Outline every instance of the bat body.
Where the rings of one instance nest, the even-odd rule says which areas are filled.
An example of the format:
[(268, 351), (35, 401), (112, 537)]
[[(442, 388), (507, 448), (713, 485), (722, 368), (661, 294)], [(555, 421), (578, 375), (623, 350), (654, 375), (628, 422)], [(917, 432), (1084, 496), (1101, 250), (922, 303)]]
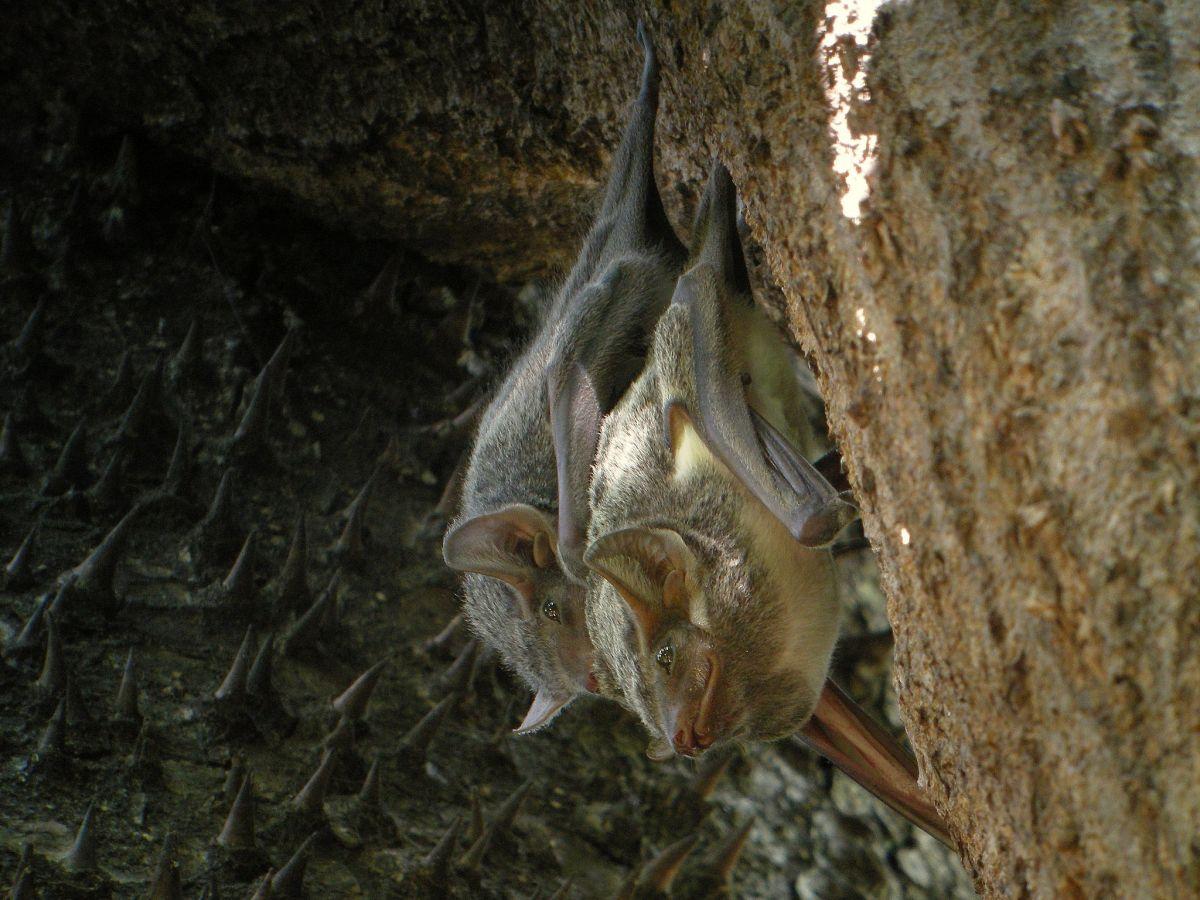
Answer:
[(449, 566), (467, 573), (464, 583), (466, 614), (473, 628), (535, 692), (534, 703), (518, 731), (531, 731), (548, 723), (569, 701), (592, 685), (592, 649), (584, 617), (583, 567), (578, 557), (587, 519), (586, 487), (596, 434), (572, 428), (567, 408), (586, 411), (588, 421), (605, 416), (641, 369), (654, 324), (668, 303), (685, 254), (665, 215), (653, 175), (653, 142), (659, 69), (645, 29), (638, 27), (645, 56), (641, 87), (612, 167), (601, 208), (573, 268), (549, 308), (534, 339), (515, 362), (481, 419), (465, 477), (461, 513), (445, 535), (443, 554)]

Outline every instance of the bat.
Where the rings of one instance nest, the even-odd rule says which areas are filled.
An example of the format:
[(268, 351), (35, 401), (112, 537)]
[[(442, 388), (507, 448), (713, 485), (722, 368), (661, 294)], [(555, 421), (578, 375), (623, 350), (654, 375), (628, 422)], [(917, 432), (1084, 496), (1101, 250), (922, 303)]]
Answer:
[(462, 509), (443, 539), (443, 556), (449, 567), (464, 572), (465, 611), (472, 628), (534, 692), (534, 701), (517, 731), (523, 734), (547, 725), (570, 701), (594, 684), (591, 645), (584, 616), (584, 567), (579, 555), (587, 522), (587, 480), (594, 454), (595, 431), (573, 427), (573, 422), (597, 422), (610, 411), (643, 366), (654, 324), (667, 305), (686, 254), (667, 217), (654, 178), (653, 149), (659, 78), (657, 57), (642, 23), (637, 33), (645, 55), (640, 85), (623, 138), (615, 154), (601, 205), (576, 261), (526, 350), (519, 356), (482, 415), (463, 482)]
[(656, 329), (646, 369), (601, 424), (590, 490), (591, 511), (584, 562), (593, 571), (585, 611), (595, 652), (598, 688), (636, 713), (651, 734), (651, 756), (698, 755), (722, 740), (770, 740), (795, 733), (890, 804), (944, 840), (944, 826), (915, 783), (915, 767), (903, 749), (827, 679), (838, 631), (839, 607), (831, 543), (857, 513), (849, 494), (837, 491), (800, 451), (811, 445), (789, 350), (753, 302), (736, 226), (736, 199), (729, 173), (717, 162), (697, 214), (690, 263)]

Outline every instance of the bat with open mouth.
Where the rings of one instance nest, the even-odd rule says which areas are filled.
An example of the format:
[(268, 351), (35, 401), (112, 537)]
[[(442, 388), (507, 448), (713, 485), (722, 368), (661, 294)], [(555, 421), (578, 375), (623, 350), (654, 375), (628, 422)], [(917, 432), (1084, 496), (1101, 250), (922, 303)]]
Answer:
[[(563, 414), (568, 405), (586, 405), (596, 417), (607, 413), (642, 368), (655, 323), (668, 303), (686, 255), (666, 216), (654, 178), (653, 149), (659, 74), (655, 52), (643, 25), (637, 32), (645, 54), (640, 89), (610, 172), (601, 206), (572, 270), (554, 298), (536, 335), (505, 377), (481, 418), (463, 484), (461, 512), (444, 537), (443, 554), (448, 566), (465, 573), (465, 611), (474, 630), (536, 694), (518, 732), (528, 732), (548, 724), (565, 705), (593, 684), (592, 648), (586, 628), (578, 545), (583, 533), (560, 527), (560, 505), (565, 505), (572, 528), (587, 527), (587, 476), (594, 453), (595, 435), (579, 432)], [(559, 489), (567, 484), (581, 483), (577, 491)]]
[(840, 619), (831, 542), (857, 514), (848, 494), (838, 492), (805, 458), (805, 419), (791, 362), (795, 356), (754, 305), (736, 228), (734, 185), (723, 167), (715, 163), (697, 218), (689, 269), (678, 281), (671, 304), (658, 324), (646, 370), (599, 428), (585, 564), (594, 572), (587, 601), (587, 620), (596, 654), (600, 688), (636, 713), (652, 735), (651, 756), (697, 755), (720, 741), (773, 739), (796, 733), (882, 799), (944, 840), (945, 829), (915, 783), (915, 766), (900, 746), (826, 679)]

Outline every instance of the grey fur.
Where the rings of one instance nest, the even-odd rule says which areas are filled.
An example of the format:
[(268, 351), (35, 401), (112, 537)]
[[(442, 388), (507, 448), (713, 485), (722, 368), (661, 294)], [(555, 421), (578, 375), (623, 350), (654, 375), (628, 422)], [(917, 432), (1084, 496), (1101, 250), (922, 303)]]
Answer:
[[(518, 508), (555, 523), (548, 536), (557, 551), (560, 486), (550, 416), (550, 402), (568, 383), (568, 375), (579, 370), (597, 390), (598, 414), (606, 414), (641, 368), (653, 325), (668, 301), (685, 254), (665, 215), (653, 176), (653, 140), (658, 94), (658, 65), (644, 28), (638, 28), (646, 59), (640, 91), (613, 165), (602, 205), (574, 266), (550, 306), (537, 334), (515, 363), (482, 416), (464, 480), (461, 512), (446, 534), (443, 551), (449, 565), (476, 573), (488, 569), (478, 564), (478, 542), (464, 552), (465, 535), (479, 518)], [(584, 587), (567, 578), (560, 558), (545, 566), (528, 566), (528, 528), (493, 569), (505, 569), (507, 580), (522, 582), (524, 591), (484, 574), (468, 574), (464, 582), (466, 616), (476, 634), (499, 652), (504, 662), (534, 689), (567, 701), (584, 689), (592, 652), (583, 617)], [(558, 622), (541, 614), (548, 600), (556, 604)], [(586, 484), (573, 493), (586, 498)], [(586, 653), (586, 670), (577, 662)]]

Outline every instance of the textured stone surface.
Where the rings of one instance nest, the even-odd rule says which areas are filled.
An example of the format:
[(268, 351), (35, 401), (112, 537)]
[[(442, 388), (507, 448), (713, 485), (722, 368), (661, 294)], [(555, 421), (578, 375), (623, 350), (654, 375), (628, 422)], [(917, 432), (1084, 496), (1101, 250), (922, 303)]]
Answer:
[[(979, 890), (999, 896), (1183, 895), (1200, 889), (1200, 697), (1197, 443), (1200, 387), (1196, 153), (1200, 152), (1200, 30), (1195, 3), (918, 3), (886, 11), (871, 48), (870, 103), (860, 103), (850, 120), (878, 137), (878, 162), (860, 222), (843, 217), (832, 156), (819, 6), (763, 1), (643, 8), (664, 57), (662, 166), (669, 210), (682, 222), (709, 152), (726, 160), (745, 198), (749, 224), (783, 293), (775, 299), (796, 340), (811, 355), (882, 566), (896, 638), (900, 702), (931, 793), (954, 827)], [(86, 22), (63, 4), (26, 5), (14, 17), (21, 54), (5, 51), (4, 69), (32, 82), (60, 84), (101, 111), (328, 219), (512, 278), (565, 262), (618, 129), (636, 65), (631, 9), (595, 0), (581, 4), (488, 4), (486, 13), (438, 2), (352, 9), (348, 3), (250, 7), (98, 3)], [(796, 889), (822, 896), (815, 873)]]

